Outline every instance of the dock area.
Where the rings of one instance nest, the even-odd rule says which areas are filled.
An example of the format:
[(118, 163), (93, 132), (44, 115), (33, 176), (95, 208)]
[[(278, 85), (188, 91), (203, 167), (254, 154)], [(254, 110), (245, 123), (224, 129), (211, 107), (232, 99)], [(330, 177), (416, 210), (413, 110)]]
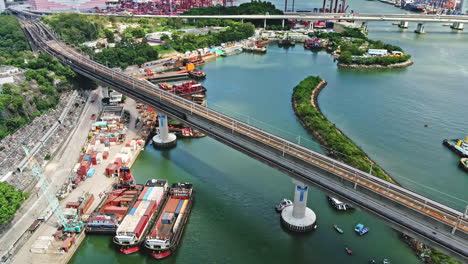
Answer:
[[(150, 129), (154, 126), (154, 114), (146, 112), (155, 110), (145, 108), (128, 98), (123, 108), (131, 114), (127, 124), (109, 121), (105, 127), (102, 121), (94, 122), (91, 127), (88, 139), (83, 146), (80, 165), (76, 164), (74, 168), (69, 168), (71, 175), (77, 175), (81, 180), (74, 180), (71, 184), (72, 188), (61, 198), (59, 206), (61, 211), (66, 212), (84, 196), (89, 194), (94, 198), (79, 217), (79, 221), (85, 221), (90, 213), (94, 211), (104, 197), (106, 192), (110, 192), (118, 179), (107, 172), (109, 166), (121, 161), (120, 166), (132, 166), (134, 162), (145, 145), (145, 141)], [(57, 215), (50, 212), (50, 217), (41, 223), (39, 227), (31, 231), (31, 235), (20, 249), (11, 263), (67, 263), (72, 257), (85, 237), (84, 229), (79, 233), (68, 236), (64, 235), (59, 231), (60, 227)], [(123, 136), (114, 140), (102, 141), (96, 138), (103, 138), (103, 135), (109, 135), (114, 134)], [(84, 176), (79, 174), (84, 164), (90, 164)], [(93, 153), (92, 155), (86, 153)]]

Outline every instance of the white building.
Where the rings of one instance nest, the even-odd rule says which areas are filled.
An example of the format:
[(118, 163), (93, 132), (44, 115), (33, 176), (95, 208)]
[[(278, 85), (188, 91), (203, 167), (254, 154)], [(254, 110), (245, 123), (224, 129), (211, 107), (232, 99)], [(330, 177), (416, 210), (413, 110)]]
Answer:
[(3, 13), (5, 10), (6, 9), (5, 2), (4, 0), (0, 0), (0, 13)]
[(388, 55), (388, 51), (385, 49), (369, 49), (368, 52), (369, 55), (374, 56), (386, 56)]

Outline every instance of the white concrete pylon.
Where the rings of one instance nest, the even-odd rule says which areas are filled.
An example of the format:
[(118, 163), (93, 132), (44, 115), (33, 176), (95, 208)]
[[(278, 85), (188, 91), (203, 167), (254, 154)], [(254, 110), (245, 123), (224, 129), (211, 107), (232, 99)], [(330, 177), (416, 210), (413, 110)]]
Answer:
[(299, 218), (299, 219), (304, 217), (307, 204), (308, 186), (302, 182), (301, 182), (297, 180), (293, 179), (293, 183), (295, 184), (295, 188), (293, 213), (292, 213), (295, 218)]
[(163, 142), (167, 140), (169, 132), (168, 129), (167, 115), (161, 114), (158, 115), (158, 120), (159, 126), (158, 124), (160, 138), (161, 138)]

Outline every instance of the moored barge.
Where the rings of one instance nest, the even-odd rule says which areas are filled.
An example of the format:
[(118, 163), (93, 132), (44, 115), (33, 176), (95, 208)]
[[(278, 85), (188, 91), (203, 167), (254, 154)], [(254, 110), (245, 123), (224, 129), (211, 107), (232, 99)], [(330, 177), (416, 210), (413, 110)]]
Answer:
[(193, 186), (189, 183), (176, 183), (172, 185), (169, 194), (169, 198), (159, 217), (152, 228), (152, 230), (146, 238), (144, 245), (149, 250), (152, 257), (156, 259), (161, 259), (170, 256), (177, 248), (180, 242), (187, 221), (191, 211), (193, 200)]
[(141, 243), (146, 236), (154, 220), (157, 216), (160, 208), (164, 205), (167, 195), (168, 186), (167, 181), (152, 179), (147, 181), (134, 206), (130, 210), (117, 229), (113, 241), (122, 253), (129, 254), (139, 251)]
[(128, 211), (135, 203), (143, 187), (142, 185), (137, 185), (133, 176), (129, 168), (127, 167), (122, 167), (119, 171), (119, 179), (116, 187), (113, 191), (106, 193), (106, 195), (95, 211), (88, 217), (86, 227), (85, 229), (87, 233), (115, 233), (119, 225)]

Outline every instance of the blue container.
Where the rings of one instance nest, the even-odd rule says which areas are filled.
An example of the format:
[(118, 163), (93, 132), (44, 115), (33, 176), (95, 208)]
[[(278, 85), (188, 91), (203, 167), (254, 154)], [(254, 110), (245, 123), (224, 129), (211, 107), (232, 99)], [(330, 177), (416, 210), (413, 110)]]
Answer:
[(84, 160), (89, 161), (91, 162), (92, 158), (91, 160), (91, 155), (85, 155)]
[(90, 168), (87, 172), (87, 177), (91, 177), (94, 176), (95, 172), (95, 169), (94, 168)]
[(335, 23), (331, 21), (327, 21), (326, 24), (326, 28), (333, 28), (334, 24)]
[(180, 200), (178, 205), (175, 211), (175, 216), (178, 216), (182, 207), (184, 203), (184, 200)]

